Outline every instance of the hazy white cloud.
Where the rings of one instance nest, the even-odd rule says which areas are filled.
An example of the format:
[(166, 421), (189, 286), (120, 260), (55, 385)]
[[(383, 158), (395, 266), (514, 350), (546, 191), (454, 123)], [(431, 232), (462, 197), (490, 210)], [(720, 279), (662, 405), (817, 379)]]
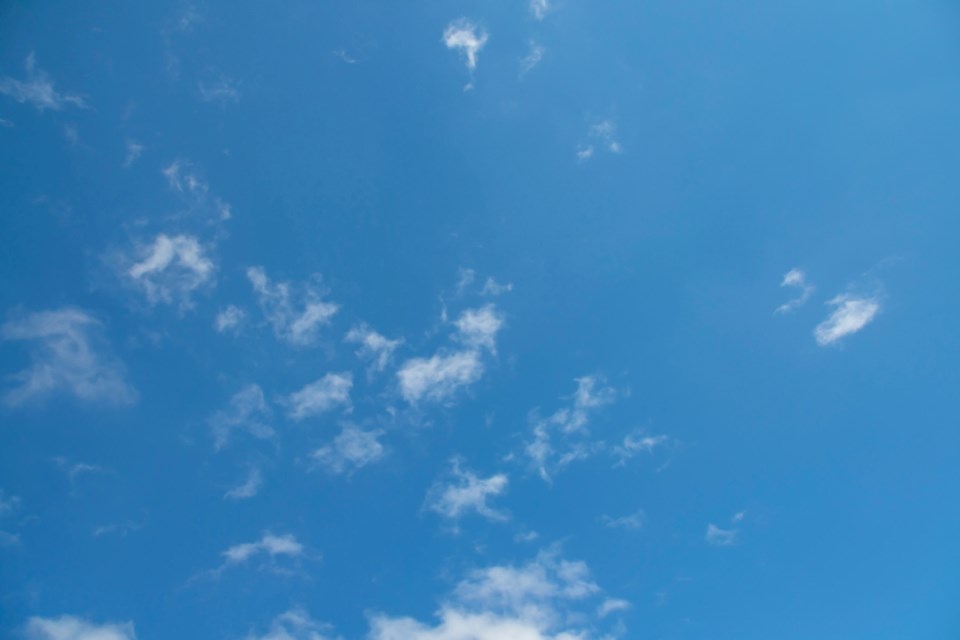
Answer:
[(208, 573), (210, 577), (217, 578), (228, 568), (246, 564), (255, 560), (263, 561), (262, 567), (276, 571), (280, 571), (283, 566), (282, 562), (289, 563), (297, 561), (307, 553), (305, 547), (292, 534), (276, 535), (268, 531), (257, 541), (233, 545), (221, 553), (224, 559), (220, 567)]
[(228, 76), (220, 75), (219, 77), (209, 80), (202, 80), (198, 82), (198, 91), (201, 98), (204, 102), (218, 104), (221, 108), (229, 104), (239, 102), (241, 95), (238, 82)]
[(623, 611), (631, 608), (630, 602), (622, 599), (606, 599), (598, 608), (598, 616), (603, 618), (617, 611)]
[(368, 362), (370, 372), (381, 372), (385, 370), (395, 350), (403, 343), (402, 339), (391, 340), (362, 324), (352, 328), (345, 337), (346, 342), (358, 344), (360, 348), (355, 352), (358, 357)]
[(133, 622), (97, 624), (81, 618), (66, 615), (54, 618), (31, 617), (24, 628), (24, 634), (27, 640), (137, 640)]
[(520, 66), (520, 73), (521, 77), (525, 75), (539, 64), (542, 60), (546, 52), (546, 48), (534, 41), (529, 42), (529, 52), (521, 59)]
[(329, 624), (313, 619), (305, 609), (299, 608), (293, 608), (275, 618), (272, 623), (268, 632), (262, 635), (256, 634), (249, 634), (245, 640), (334, 640), (333, 629)]
[(414, 358), (406, 361), (397, 373), (403, 397), (412, 405), (424, 400), (440, 402), (451, 398), (458, 389), (478, 381), (484, 372), (484, 367), (477, 351), (463, 351), (444, 355), (438, 354), (430, 358)]
[(458, 271), (458, 281), (456, 287), (457, 295), (463, 295), (469, 287), (473, 285), (476, 279), (476, 273), (474, 269), (468, 268), (460, 267)]
[(65, 473), (71, 485), (75, 485), (78, 478), (86, 474), (98, 474), (107, 473), (108, 470), (98, 465), (82, 462), (76, 462), (62, 456), (58, 456), (51, 458), (57, 467)]
[(245, 481), (239, 485), (228, 490), (224, 495), (224, 499), (233, 500), (235, 501), (248, 499), (256, 496), (259, 492), (263, 484), (263, 480), (262, 473), (259, 468), (254, 467), (250, 471)]
[(247, 275), (258, 298), (259, 304), (266, 318), (271, 325), (277, 338), (297, 347), (309, 347), (317, 342), (321, 328), (330, 323), (332, 317), (339, 309), (339, 305), (321, 300), (321, 291), (311, 283), (297, 289), (287, 282), (271, 282), (262, 267), (252, 267), (247, 269)]
[(143, 524), (139, 522), (129, 521), (112, 523), (95, 527), (91, 532), (93, 537), (101, 537), (109, 535), (117, 536), (122, 538), (133, 532), (138, 531), (143, 528)]
[(170, 304), (178, 301), (181, 309), (189, 309), (192, 305), (191, 297), (193, 292), (205, 286), (212, 284), (216, 268), (212, 260), (205, 255), (205, 250), (195, 236), (186, 235), (168, 236), (160, 233), (151, 245), (140, 248), (140, 260), (131, 265), (127, 270), (127, 275), (135, 285), (142, 289), (150, 304), (165, 303)]
[(494, 305), (489, 304), (481, 308), (465, 310), (454, 323), (457, 329), (457, 339), (466, 346), (473, 349), (484, 348), (495, 354), (496, 349), (496, 336), (503, 326), (504, 322), (503, 316), (499, 313)]
[(594, 153), (594, 149), (593, 145), (582, 145), (578, 147), (576, 154), (577, 159), (582, 162), (586, 161), (593, 157)]
[(588, 567), (584, 563), (562, 560), (554, 550), (540, 553), (535, 560), (520, 566), (502, 565), (476, 570), (458, 584), (453, 593), (441, 606), (434, 623), (424, 623), (408, 617), (392, 617), (381, 614), (371, 617), (370, 640), (498, 640), (502, 638), (521, 640), (589, 640), (610, 637), (596, 632), (592, 613), (598, 606), (586, 608), (586, 604), (598, 596), (602, 590), (591, 580)]
[(543, 20), (550, 10), (549, 0), (530, 0), (529, 4), (529, 8), (534, 17), (538, 20)]
[(474, 70), (477, 65), (478, 55), (488, 40), (489, 34), (470, 20), (462, 18), (450, 23), (446, 28), (443, 35), (443, 41), (448, 48), (459, 50), (466, 60), (466, 64), (469, 70)]
[(486, 478), (481, 478), (469, 470), (462, 469), (459, 460), (453, 459), (450, 476), (436, 481), (428, 492), (425, 507), (449, 520), (457, 520), (470, 513), (476, 513), (490, 520), (503, 521), (508, 519), (507, 514), (488, 505), (488, 500), (503, 494), (508, 487), (508, 477), (504, 474), (496, 474)]
[(217, 412), (208, 420), (214, 439), (214, 446), (216, 450), (222, 449), (236, 432), (245, 432), (257, 439), (267, 439), (273, 437), (275, 430), (265, 422), (270, 418), (271, 413), (262, 390), (257, 384), (250, 384), (235, 394), (231, 399), (226, 408)]
[(209, 185), (199, 172), (189, 160), (179, 159), (162, 169), (162, 173), (166, 179), (169, 187), (183, 202), (186, 208), (186, 214), (198, 217), (204, 222), (210, 224), (221, 224), (232, 217), (231, 205), (218, 196), (211, 194)]
[(36, 66), (34, 53), (30, 53), (25, 62), (26, 80), (19, 80), (6, 76), (0, 77), (0, 94), (5, 95), (22, 104), (27, 102), (42, 112), (47, 109), (54, 110), (60, 110), (68, 106), (87, 108), (85, 100), (79, 95), (59, 93), (54, 87), (53, 82), (47, 74)]
[(739, 529), (734, 528), (728, 529), (723, 529), (710, 522), (707, 527), (705, 538), (706, 542), (715, 546), (730, 546), (736, 544), (739, 533)]
[(219, 311), (215, 319), (214, 325), (218, 333), (224, 333), (229, 331), (234, 332), (238, 331), (246, 316), (245, 311), (234, 305), (228, 305), (227, 307)]
[(329, 444), (314, 451), (312, 457), (315, 463), (333, 474), (349, 474), (383, 458), (385, 454), (385, 448), (377, 439), (385, 433), (381, 430), (365, 431), (353, 425), (346, 425), (336, 437)]
[(126, 142), (126, 152), (123, 164), (125, 168), (131, 167), (140, 157), (143, 151), (144, 147), (142, 144), (137, 141), (129, 138)]
[(634, 513), (624, 516), (614, 518), (609, 516), (603, 516), (602, 520), (605, 526), (609, 528), (615, 528), (629, 530), (641, 530), (645, 524), (646, 517), (643, 511), (638, 511)]
[(481, 292), (481, 295), (488, 296), (498, 296), (513, 290), (513, 283), (508, 283), (502, 284), (498, 282), (492, 277), (488, 277)]
[(4, 341), (23, 341), (32, 343), (30, 367), (10, 377), (18, 384), (4, 393), (3, 400), (9, 406), (18, 406), (29, 401), (40, 400), (58, 393), (65, 393), (84, 401), (92, 401), (122, 405), (134, 403), (138, 397), (137, 392), (126, 382), (124, 367), (111, 353), (103, 336), (103, 328), (100, 322), (88, 313), (78, 308), (65, 307), (57, 310), (32, 313), (12, 320), (0, 327), (0, 338)]
[(864, 296), (852, 294), (843, 294), (835, 297), (827, 303), (836, 307), (832, 314), (815, 328), (814, 335), (819, 346), (826, 346), (832, 344), (845, 337), (858, 332), (873, 320), (879, 312), (881, 307), (879, 298), (874, 296)]
[(18, 510), (22, 500), (17, 496), (8, 496), (4, 490), (0, 489), (0, 518), (9, 515)]
[(816, 288), (807, 282), (805, 273), (802, 270), (794, 268), (787, 272), (784, 276), (781, 282), (781, 287), (790, 287), (799, 289), (800, 293), (798, 297), (779, 306), (775, 311), (778, 315), (790, 312), (800, 307), (806, 303)]
[(657, 448), (670, 442), (668, 436), (662, 434), (654, 436), (646, 435), (641, 429), (627, 435), (624, 439), (621, 444), (614, 446), (612, 450), (613, 455), (619, 459), (616, 466), (620, 466), (624, 464), (631, 458), (642, 453), (651, 453)]
[(340, 406), (350, 407), (350, 393), (353, 383), (352, 374), (348, 372), (329, 373), (288, 396), (284, 401), (290, 418), (297, 421), (322, 414)]
[(569, 406), (563, 407), (547, 418), (543, 418), (534, 413), (531, 418), (534, 439), (526, 444), (525, 452), (544, 480), (549, 480), (553, 470), (563, 467), (570, 463), (590, 456), (603, 445), (589, 441), (589, 432), (586, 428), (591, 415), (597, 410), (615, 401), (616, 393), (612, 388), (606, 386), (603, 378), (595, 376), (585, 376), (576, 379), (577, 389), (572, 397)]

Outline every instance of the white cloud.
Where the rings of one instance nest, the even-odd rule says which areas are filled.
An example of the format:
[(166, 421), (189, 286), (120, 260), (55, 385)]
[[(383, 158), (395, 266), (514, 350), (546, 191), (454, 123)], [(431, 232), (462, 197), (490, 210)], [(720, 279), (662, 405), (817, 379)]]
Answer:
[(135, 140), (129, 139), (126, 142), (126, 153), (123, 165), (126, 168), (131, 167), (139, 158), (143, 152), (144, 146)]
[(17, 496), (8, 496), (4, 490), (0, 489), (0, 517), (6, 516), (16, 511), (19, 507), (21, 503), (21, 499)]
[(313, 619), (306, 610), (299, 608), (294, 608), (274, 618), (269, 631), (265, 635), (249, 634), (245, 640), (334, 640), (332, 628), (329, 624)]
[(598, 607), (598, 616), (603, 618), (614, 612), (628, 610), (631, 606), (630, 602), (622, 599), (607, 599)]
[(584, 605), (602, 591), (590, 578), (589, 570), (584, 563), (562, 560), (554, 550), (538, 554), (536, 559), (522, 566), (501, 565), (475, 571), (457, 585), (451, 598), (442, 604), (435, 623), (423, 623), (408, 617), (392, 617), (380, 614), (371, 619), (370, 640), (498, 640), (506, 638), (518, 640), (588, 640), (610, 636), (597, 634), (590, 619), (596, 606), (587, 609)]
[(383, 458), (385, 454), (385, 448), (377, 439), (385, 433), (381, 430), (364, 431), (352, 425), (346, 425), (336, 437), (327, 445), (316, 450), (312, 454), (313, 460), (332, 474), (349, 474)]
[(578, 149), (576, 153), (577, 159), (582, 162), (586, 161), (593, 157), (594, 153), (594, 147), (591, 145), (583, 146), (581, 145)]
[(76, 617), (67, 615), (54, 618), (31, 617), (24, 628), (24, 634), (27, 640), (136, 640), (136, 634), (132, 622), (98, 624)]
[(54, 110), (60, 110), (68, 106), (73, 106), (83, 108), (87, 107), (85, 100), (78, 95), (59, 93), (54, 87), (53, 82), (46, 73), (36, 67), (34, 54), (30, 53), (25, 62), (26, 80), (21, 81), (7, 76), (0, 77), (0, 94), (5, 95), (22, 104), (29, 103), (41, 112), (47, 109)]
[(668, 436), (662, 434), (654, 436), (645, 435), (641, 429), (627, 435), (621, 444), (614, 447), (612, 451), (613, 455), (620, 458), (616, 466), (622, 466), (626, 461), (635, 456), (642, 453), (652, 453), (656, 448), (669, 442)]
[(550, 9), (549, 0), (530, 0), (529, 7), (531, 12), (537, 20), (543, 20), (546, 16)]
[(350, 393), (353, 383), (351, 373), (347, 372), (329, 373), (312, 383), (306, 385), (300, 390), (291, 394), (284, 400), (289, 417), (297, 421), (322, 414), (340, 406), (350, 407)]
[(800, 307), (806, 303), (815, 290), (814, 286), (807, 283), (805, 274), (802, 270), (794, 268), (787, 272), (784, 276), (781, 282), (781, 287), (792, 287), (800, 289), (800, 293), (798, 297), (779, 306), (775, 311), (776, 314), (781, 314), (788, 313)]
[(735, 528), (729, 529), (723, 529), (710, 522), (707, 527), (705, 539), (709, 544), (716, 546), (730, 546), (736, 544), (739, 533), (739, 530)]
[(151, 304), (164, 303), (170, 304), (178, 300), (181, 309), (189, 309), (192, 305), (191, 297), (194, 291), (212, 283), (216, 269), (213, 261), (206, 256), (203, 248), (195, 236), (186, 235), (168, 236), (160, 233), (151, 245), (141, 249), (141, 259), (127, 269), (127, 276), (142, 289)]
[(291, 534), (277, 535), (268, 532), (263, 534), (260, 540), (254, 542), (238, 544), (230, 547), (222, 554), (226, 560), (224, 566), (230, 565), (243, 564), (255, 558), (265, 557), (272, 561), (278, 558), (300, 558), (305, 552), (304, 546)]
[(208, 183), (190, 161), (179, 159), (162, 169), (162, 173), (166, 179), (170, 189), (181, 198), (186, 207), (186, 213), (198, 217), (206, 223), (219, 224), (231, 218), (232, 214), (230, 204), (223, 200), (219, 196), (211, 195)]
[[(588, 457), (603, 445), (589, 441), (589, 432), (586, 427), (593, 412), (615, 401), (616, 393), (612, 388), (605, 386), (605, 381), (599, 376), (584, 376), (575, 380), (578, 385), (570, 406), (563, 407), (547, 418), (541, 418), (534, 414), (532, 418), (534, 440), (526, 444), (525, 452), (543, 479), (549, 481), (554, 468), (560, 468), (574, 461)], [(561, 442), (556, 445), (557, 437)]]
[(495, 509), (488, 505), (487, 501), (504, 493), (508, 485), (508, 477), (504, 474), (496, 474), (486, 478), (481, 478), (469, 470), (461, 469), (459, 460), (453, 459), (451, 472), (452, 480), (439, 480), (429, 489), (425, 507), (449, 520), (457, 520), (472, 512), (494, 521), (505, 521), (509, 518), (506, 513)]
[(258, 439), (267, 439), (273, 437), (275, 430), (265, 422), (269, 418), (271, 413), (262, 390), (257, 384), (250, 384), (234, 395), (226, 408), (215, 413), (209, 420), (214, 439), (215, 450), (221, 450), (229, 441), (235, 432), (242, 431)]
[(215, 103), (224, 108), (227, 104), (239, 102), (241, 95), (238, 82), (226, 76), (222, 75), (215, 79), (210, 81), (202, 80), (198, 82), (198, 90), (201, 98), (204, 102), (211, 103)]
[(471, 349), (485, 348), (494, 354), (496, 350), (495, 342), (497, 334), (503, 326), (504, 322), (503, 316), (497, 311), (495, 305), (489, 304), (481, 308), (466, 310), (454, 323), (458, 331), (457, 339)]
[(481, 292), (481, 295), (488, 296), (498, 296), (513, 290), (513, 284), (511, 283), (502, 284), (497, 282), (494, 278), (488, 277)]
[(250, 471), (246, 480), (239, 485), (227, 491), (224, 495), (224, 499), (233, 500), (235, 501), (248, 499), (256, 496), (259, 492), (263, 484), (262, 474), (259, 468), (254, 467)]
[(531, 40), (528, 54), (521, 60), (520, 67), (520, 75), (524, 76), (541, 62), (546, 52), (546, 48), (534, 41)]
[(360, 346), (356, 353), (357, 357), (369, 362), (369, 372), (381, 372), (385, 370), (395, 350), (403, 343), (402, 339), (391, 340), (362, 324), (352, 328), (345, 337), (345, 342), (356, 343)]
[(457, 294), (462, 295), (475, 281), (476, 277), (476, 273), (474, 269), (460, 267), (458, 271), (458, 281), (456, 286)]
[(606, 119), (590, 126), (588, 133), (588, 139), (592, 142), (585, 144), (581, 144), (578, 148), (576, 155), (581, 162), (588, 160), (593, 157), (597, 148), (616, 154), (620, 154), (623, 150), (622, 146), (617, 137), (617, 125), (612, 119)]
[(609, 528), (616, 528), (628, 530), (641, 530), (645, 524), (646, 517), (643, 511), (638, 511), (630, 515), (614, 518), (607, 516), (603, 517), (604, 525)]
[(830, 316), (815, 328), (814, 335), (819, 346), (826, 346), (832, 344), (845, 337), (858, 332), (873, 320), (881, 308), (879, 297), (868, 297), (851, 294), (841, 294), (832, 299), (827, 304), (837, 307)]
[(32, 400), (39, 400), (57, 393), (66, 393), (84, 401), (94, 401), (122, 405), (135, 403), (139, 394), (127, 383), (123, 365), (112, 356), (102, 335), (102, 324), (85, 311), (76, 308), (67, 307), (52, 311), (37, 312), (9, 321), (0, 328), (0, 339), (7, 341), (27, 341), (33, 344), (31, 367), (11, 376), (19, 385), (3, 393), (4, 402), (9, 406), (17, 406)]
[(215, 327), (218, 333), (224, 333), (230, 331), (237, 332), (240, 326), (246, 318), (246, 314), (244, 310), (234, 305), (228, 305), (227, 307), (219, 311), (215, 319)]
[(484, 30), (465, 18), (461, 18), (450, 23), (444, 31), (443, 40), (447, 48), (459, 50), (465, 57), (467, 68), (472, 71), (476, 68), (478, 55), (488, 40), (489, 34)]
[(257, 295), (259, 304), (265, 316), (272, 326), (277, 338), (297, 347), (310, 347), (318, 341), (320, 328), (330, 323), (332, 316), (340, 309), (338, 304), (322, 301), (320, 291), (312, 285), (305, 285), (298, 296), (291, 285), (285, 282), (272, 283), (262, 267), (252, 267), (247, 270), (247, 275)]
[(403, 397), (411, 404), (415, 404), (422, 400), (437, 401), (447, 400), (460, 388), (479, 381), (485, 369), (476, 351), (464, 351), (445, 355), (437, 354), (430, 358), (414, 358), (406, 361), (397, 373)]

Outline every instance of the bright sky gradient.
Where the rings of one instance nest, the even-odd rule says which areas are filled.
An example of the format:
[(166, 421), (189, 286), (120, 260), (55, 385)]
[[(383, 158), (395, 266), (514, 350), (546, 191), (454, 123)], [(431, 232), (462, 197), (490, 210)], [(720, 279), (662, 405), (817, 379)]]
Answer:
[(954, 639), (960, 637), (960, 424), (958, 420), (960, 277), (960, 5), (936, 0), (590, 2), (583, 0), (260, 2), (19, 2), (0, 5), (0, 634), (30, 640), (269, 640)]

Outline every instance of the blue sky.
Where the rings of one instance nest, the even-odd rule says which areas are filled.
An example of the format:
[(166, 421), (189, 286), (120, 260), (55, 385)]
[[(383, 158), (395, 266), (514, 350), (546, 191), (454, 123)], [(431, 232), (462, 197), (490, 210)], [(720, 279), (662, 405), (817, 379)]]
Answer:
[(0, 636), (33, 640), (229, 639), (248, 640), (488, 640), (957, 638), (960, 634), (958, 343), (960, 13), (952, 3), (931, 1), (594, 3), (577, 0), (394, 3), (293, 1), (284, 3), (5, 3), (0, 10), (0, 385)]

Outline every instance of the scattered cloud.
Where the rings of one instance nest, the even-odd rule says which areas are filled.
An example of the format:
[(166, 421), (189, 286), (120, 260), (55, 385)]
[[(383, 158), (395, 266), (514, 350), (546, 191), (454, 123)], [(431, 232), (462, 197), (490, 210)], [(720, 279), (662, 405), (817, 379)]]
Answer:
[(212, 260), (205, 255), (205, 250), (196, 237), (189, 235), (168, 236), (160, 233), (150, 245), (143, 247), (139, 250), (140, 260), (129, 267), (125, 273), (137, 287), (142, 289), (150, 304), (178, 302), (181, 310), (192, 308), (192, 295), (197, 289), (213, 284), (216, 268)]
[(8, 496), (4, 490), (0, 489), (0, 517), (8, 516), (18, 510), (22, 500), (17, 496)]
[(622, 599), (606, 599), (598, 608), (598, 615), (600, 618), (604, 618), (614, 612), (627, 610), (632, 606), (630, 602)]
[(825, 346), (833, 344), (845, 337), (859, 332), (876, 317), (881, 308), (880, 299), (876, 296), (865, 296), (853, 294), (840, 294), (827, 303), (836, 308), (831, 315), (817, 326), (813, 332), (818, 345)]
[(458, 389), (476, 382), (483, 376), (484, 368), (477, 351), (464, 351), (443, 355), (438, 353), (430, 358), (414, 358), (406, 361), (398, 372), (401, 393), (407, 402), (415, 404), (423, 400), (439, 402), (450, 399)]
[(198, 91), (201, 98), (204, 102), (217, 104), (222, 108), (229, 104), (239, 102), (241, 95), (239, 88), (239, 83), (235, 80), (225, 75), (221, 75), (215, 79), (209, 80), (202, 80), (198, 82)]
[(93, 537), (101, 537), (109, 535), (117, 536), (122, 538), (131, 533), (138, 531), (144, 527), (142, 522), (127, 521), (107, 524), (96, 527), (92, 530)]
[(126, 168), (132, 167), (135, 162), (139, 159), (144, 149), (143, 145), (135, 140), (129, 139), (126, 142), (126, 152), (123, 166)]
[(538, 20), (543, 20), (551, 8), (548, 0), (530, 0), (529, 4), (529, 8), (534, 17)]
[(606, 119), (590, 126), (587, 137), (589, 142), (581, 144), (578, 148), (576, 155), (581, 162), (586, 161), (593, 157), (597, 149), (604, 150), (616, 154), (620, 154), (623, 150), (622, 146), (617, 137), (617, 127), (615, 122), (610, 119)]
[(228, 490), (224, 495), (224, 499), (237, 501), (242, 500), (249, 499), (256, 496), (262, 487), (263, 483), (262, 473), (258, 467), (254, 467), (250, 471), (245, 481), (239, 485)]
[(569, 406), (561, 408), (547, 418), (542, 418), (534, 412), (531, 417), (534, 439), (526, 444), (525, 452), (543, 479), (549, 481), (553, 472), (576, 460), (587, 458), (598, 449), (600, 445), (589, 440), (589, 432), (586, 428), (592, 414), (597, 410), (615, 401), (616, 393), (612, 388), (605, 386), (605, 379), (597, 376), (585, 376), (576, 379), (577, 389)]
[(221, 553), (224, 558), (223, 564), (211, 573), (213, 577), (219, 577), (225, 569), (232, 567), (246, 564), (254, 560), (260, 560), (264, 562), (263, 567), (275, 571), (282, 571), (281, 561), (294, 562), (303, 557), (306, 552), (305, 547), (292, 534), (276, 535), (266, 531), (258, 541), (233, 545)]
[(466, 67), (472, 71), (477, 67), (478, 55), (488, 40), (489, 34), (470, 20), (462, 18), (450, 23), (446, 28), (443, 35), (443, 40), (447, 48), (459, 50), (466, 60)]
[(97, 624), (81, 618), (65, 615), (55, 618), (30, 617), (24, 629), (24, 635), (27, 640), (137, 640), (133, 622)]
[(331, 625), (313, 619), (305, 609), (299, 608), (293, 608), (275, 618), (272, 623), (268, 632), (264, 635), (254, 634), (249, 634), (245, 640), (335, 640)]
[(368, 373), (382, 373), (388, 365), (395, 350), (403, 343), (402, 339), (391, 340), (362, 324), (352, 328), (345, 337), (345, 342), (354, 343), (360, 345), (355, 355), (369, 363)]
[(807, 282), (805, 273), (801, 269), (793, 268), (784, 275), (780, 287), (790, 287), (797, 288), (801, 291), (798, 297), (779, 306), (775, 311), (776, 314), (783, 314), (788, 313), (804, 305), (813, 293), (816, 288)]
[(474, 269), (468, 268), (460, 267), (458, 271), (458, 281), (456, 287), (457, 295), (463, 295), (470, 286), (472, 286), (476, 279), (476, 273)]
[(353, 425), (346, 425), (336, 437), (329, 444), (314, 451), (311, 456), (315, 463), (333, 474), (350, 474), (385, 457), (385, 448), (377, 439), (385, 433), (381, 430), (365, 431)]
[(57, 467), (65, 473), (71, 485), (76, 485), (78, 478), (86, 474), (101, 474), (109, 471), (98, 465), (82, 462), (76, 462), (62, 456), (57, 456), (52, 458)]
[(11, 320), (0, 327), (0, 338), (4, 341), (24, 341), (33, 344), (30, 367), (10, 377), (19, 384), (4, 393), (3, 400), (9, 406), (15, 407), (30, 401), (38, 401), (59, 393), (64, 393), (83, 401), (120, 405), (127, 405), (136, 402), (138, 395), (135, 389), (127, 382), (123, 365), (111, 354), (104, 338), (102, 324), (86, 311), (71, 306), (52, 311), (36, 312)]
[(506, 491), (508, 484), (508, 477), (502, 473), (493, 475), (487, 478), (481, 478), (469, 470), (462, 469), (460, 459), (453, 459), (449, 477), (437, 480), (428, 492), (425, 507), (448, 520), (455, 521), (470, 513), (475, 513), (489, 520), (498, 521), (505, 521), (509, 518), (505, 512), (495, 509), (488, 504), (488, 500), (501, 495)]
[(723, 529), (710, 522), (707, 527), (705, 538), (707, 543), (716, 546), (731, 546), (736, 543), (739, 533), (739, 529), (734, 528), (728, 529)]
[(339, 305), (321, 300), (321, 291), (312, 283), (296, 289), (288, 282), (271, 282), (262, 267), (252, 267), (247, 269), (247, 275), (258, 298), (259, 304), (267, 320), (271, 325), (277, 338), (294, 346), (301, 347), (313, 346), (318, 341), (320, 329), (330, 323), (332, 317), (339, 309)]
[(529, 52), (521, 59), (520, 66), (520, 76), (523, 77), (541, 62), (546, 52), (546, 48), (535, 41), (529, 42)]
[(290, 418), (298, 421), (325, 413), (339, 406), (350, 407), (350, 392), (353, 385), (352, 374), (348, 372), (340, 373), (329, 373), (312, 383), (308, 384), (298, 391), (288, 396), (284, 401)]
[(481, 292), (481, 295), (486, 296), (498, 296), (512, 291), (513, 287), (513, 283), (507, 283), (503, 284), (499, 283), (492, 277), (488, 277)]
[(556, 550), (542, 552), (532, 561), (522, 566), (498, 565), (474, 571), (457, 585), (452, 595), (441, 605), (434, 623), (424, 623), (408, 617), (393, 617), (381, 614), (372, 616), (369, 638), (375, 640), (492, 640), (496, 638), (512, 638), (528, 640), (592, 640), (610, 636), (597, 633), (593, 613), (598, 607), (585, 608), (586, 604), (598, 596), (602, 591), (591, 579), (586, 563), (561, 559)]
[(621, 444), (614, 446), (612, 450), (613, 455), (619, 459), (615, 466), (620, 466), (625, 465), (626, 461), (642, 453), (651, 453), (657, 448), (670, 442), (668, 436), (662, 434), (654, 436), (646, 435), (641, 429), (627, 435), (624, 439)]
[(89, 107), (84, 99), (80, 95), (59, 93), (54, 87), (54, 83), (46, 73), (37, 67), (34, 53), (30, 53), (25, 62), (26, 80), (19, 80), (6, 76), (0, 77), (0, 93), (22, 104), (26, 103), (30, 104), (41, 112), (47, 109), (54, 110), (60, 110), (69, 106), (84, 108)]
[(189, 160), (179, 159), (162, 169), (162, 173), (166, 179), (170, 190), (179, 197), (184, 204), (186, 214), (195, 218), (199, 218), (204, 224), (220, 225), (232, 217), (232, 209), (230, 204), (218, 196), (212, 194), (209, 185), (200, 172)]
[(235, 394), (229, 402), (227, 407), (215, 413), (208, 421), (213, 435), (215, 450), (219, 451), (226, 445), (236, 432), (245, 432), (257, 439), (267, 439), (273, 437), (275, 433), (274, 429), (265, 422), (270, 418), (271, 413), (262, 390), (257, 384), (250, 384)]
[(454, 323), (457, 329), (457, 339), (466, 346), (472, 349), (484, 348), (493, 353), (496, 352), (496, 336), (503, 326), (504, 322), (503, 316), (499, 313), (494, 305), (489, 304), (481, 308), (466, 310)]
[(603, 516), (602, 520), (605, 526), (609, 528), (629, 530), (637, 531), (642, 529), (645, 523), (646, 517), (643, 511), (638, 511), (632, 514), (615, 518), (608, 516)]
[(228, 332), (236, 333), (246, 318), (246, 314), (244, 310), (234, 305), (228, 305), (227, 307), (219, 311), (215, 319), (214, 325), (217, 332), (222, 334)]

